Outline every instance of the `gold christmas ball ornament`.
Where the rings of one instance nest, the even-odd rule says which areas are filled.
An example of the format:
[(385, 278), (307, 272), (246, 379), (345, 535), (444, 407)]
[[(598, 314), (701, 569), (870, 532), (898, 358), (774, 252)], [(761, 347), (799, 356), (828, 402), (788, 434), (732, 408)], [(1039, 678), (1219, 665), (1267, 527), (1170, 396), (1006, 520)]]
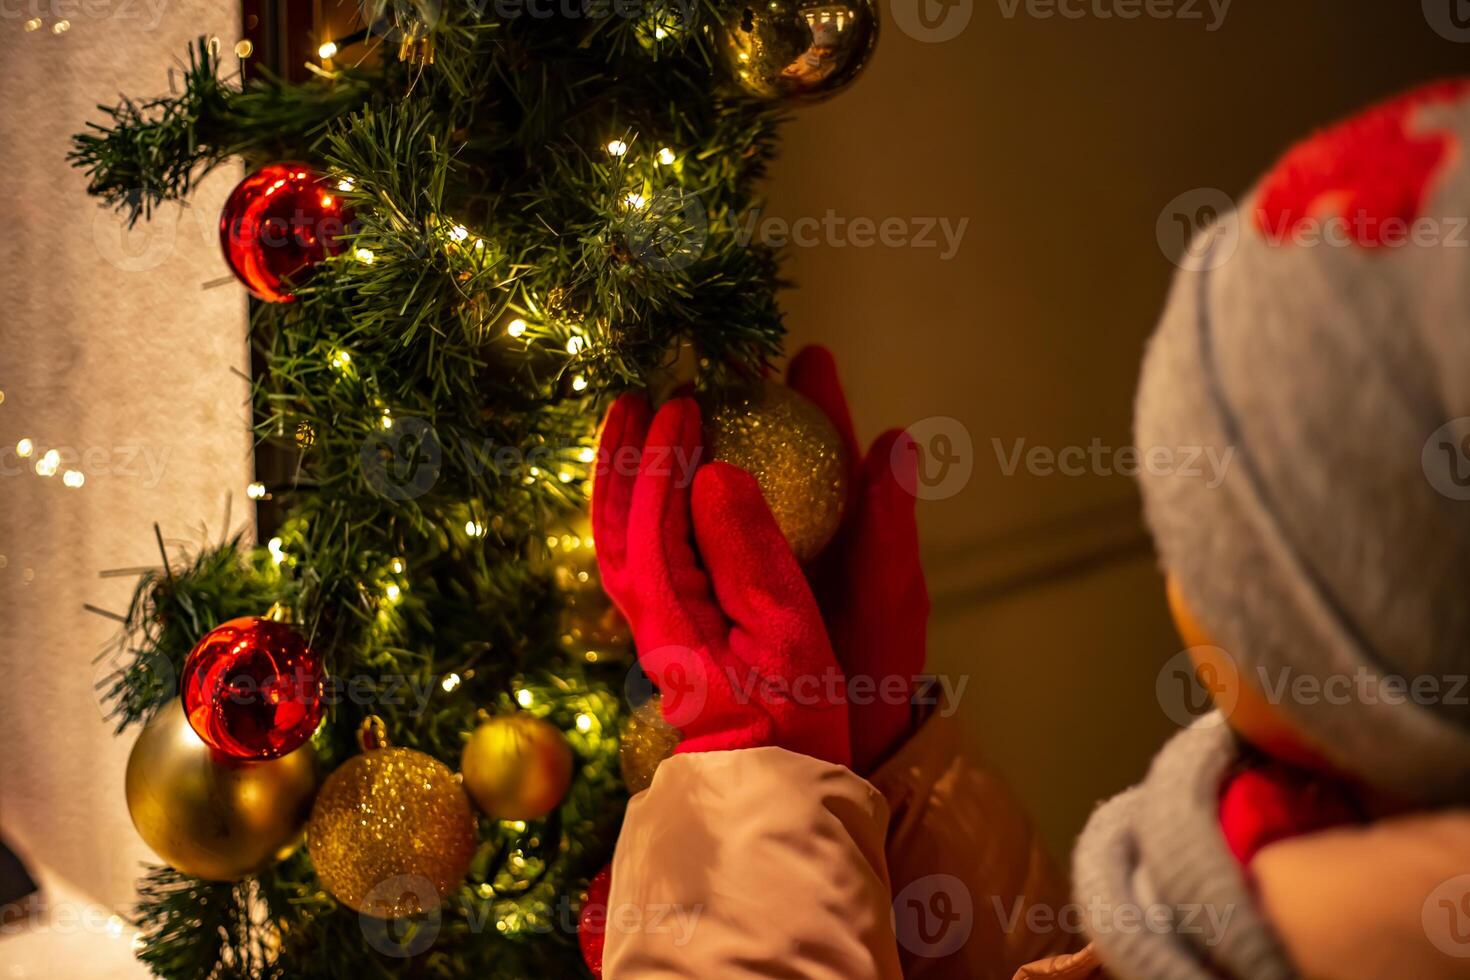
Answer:
[(805, 562), (816, 556), (830, 541), (840, 526), (847, 495), (848, 454), (834, 425), (818, 407), (799, 393), (775, 382), (765, 382), (755, 387), (711, 394), (704, 399), (706, 445), (713, 458), (739, 467), (754, 475), (777, 522), (799, 561)]
[(771, 0), (759, 3), (751, 2), (733, 7), (723, 27), (722, 54), (731, 78), (746, 94), (763, 99), (813, 103), (843, 90), (860, 74), (876, 43), (878, 20), (872, 0)]
[(682, 737), (680, 732), (663, 718), (661, 710), (661, 695), (655, 694), (651, 699), (634, 710), (625, 721), (621, 731), (619, 752), (621, 773), (630, 795), (641, 792), (650, 786), (659, 765), (672, 754)]
[(460, 886), (477, 848), (477, 822), (457, 775), (440, 761), (411, 748), (373, 748), (347, 760), (327, 778), (316, 800), (307, 830), (307, 847), (320, 881), (334, 897), (358, 912), (387, 920), (431, 912)]
[(515, 714), (506, 716), (486, 716), (471, 735), (463, 751), (460, 768), (467, 791), (481, 809), (493, 818), (509, 820), (535, 820), (547, 815), (561, 803), (570, 785), (573, 763), (572, 751), (563, 732), (551, 723), (527, 714)]
[(143, 841), (167, 864), (185, 874), (209, 880), (232, 881), (260, 872), (290, 854), (299, 844), (317, 785), (314, 752), (309, 743), (282, 757), (258, 762), (235, 760), (208, 747), (192, 730), (181, 702), (176, 698), (143, 729), (130, 754), (125, 777), (126, 798), (132, 820)]

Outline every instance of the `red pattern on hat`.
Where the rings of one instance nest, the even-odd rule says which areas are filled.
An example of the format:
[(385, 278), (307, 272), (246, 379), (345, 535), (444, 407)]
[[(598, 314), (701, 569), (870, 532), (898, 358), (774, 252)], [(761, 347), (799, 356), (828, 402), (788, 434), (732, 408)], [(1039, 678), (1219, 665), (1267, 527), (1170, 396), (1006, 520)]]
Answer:
[(1404, 226), (1388, 234), (1388, 243), (1407, 234), (1407, 226), (1419, 216), (1432, 180), (1456, 154), (1459, 140), (1447, 130), (1414, 131), (1414, 116), (1422, 106), (1455, 102), (1470, 90), (1470, 79), (1454, 79), (1431, 84), (1394, 98), (1325, 130), (1290, 150), (1261, 184), (1254, 217), (1256, 230), (1271, 243), (1289, 242), (1305, 223), (1327, 216), (1342, 218), (1344, 233), (1360, 247), (1375, 248), (1385, 244), (1385, 221)]

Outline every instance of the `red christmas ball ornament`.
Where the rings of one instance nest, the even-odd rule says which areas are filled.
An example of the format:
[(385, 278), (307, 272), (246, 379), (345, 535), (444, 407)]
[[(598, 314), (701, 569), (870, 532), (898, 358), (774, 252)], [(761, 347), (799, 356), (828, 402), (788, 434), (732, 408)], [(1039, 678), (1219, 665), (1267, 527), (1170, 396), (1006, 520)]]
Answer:
[(291, 302), (295, 297), (292, 288), (305, 284), (321, 261), (346, 249), (343, 238), (353, 217), (324, 175), (297, 161), (267, 165), (239, 182), (227, 200), (220, 218), (221, 245), (232, 272), (260, 299), (272, 302)]
[(589, 883), (586, 900), (583, 904), (579, 918), (578, 939), (584, 961), (591, 973), (599, 980), (603, 977), (603, 960), (608, 914), (608, 901), (610, 892), (611, 864), (596, 874)]
[(264, 760), (282, 757), (308, 741), (322, 719), (323, 672), (321, 662), (297, 631), (285, 623), (259, 617), (244, 617), (225, 622), (208, 633), (196, 644), (185, 662), (181, 683), (183, 704), (189, 724), (205, 743), (228, 756), (244, 760)]

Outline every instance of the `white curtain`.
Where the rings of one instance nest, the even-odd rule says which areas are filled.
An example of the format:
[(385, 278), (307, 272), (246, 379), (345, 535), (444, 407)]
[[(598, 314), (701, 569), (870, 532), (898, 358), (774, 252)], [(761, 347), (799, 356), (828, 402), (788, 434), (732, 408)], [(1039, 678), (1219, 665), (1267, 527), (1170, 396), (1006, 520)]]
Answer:
[[(109, 916), (130, 906), (141, 863), (152, 858), (131, 827), (122, 790), (131, 733), (115, 739), (93, 688), (100, 671), (93, 661), (115, 634), (116, 624), (83, 610), (84, 603), (123, 612), (133, 579), (99, 577), (104, 570), (159, 564), (154, 521), (171, 541), (220, 536), (227, 494), (233, 493), (236, 528), (250, 516), (244, 489), (251, 476), (244, 293), (232, 283), (205, 289), (203, 284), (228, 275), (217, 246), (217, 210), (239, 173), (231, 169), (211, 175), (187, 207), (168, 206), (132, 232), (85, 194), (86, 178), (65, 162), (70, 136), (122, 92), (145, 97), (170, 91), (170, 71), (197, 34), (218, 34), (227, 53), (239, 35), (236, 4), (205, 0), (74, 3), (69, 0), (23, 0), (0, 16), (0, 755), (0, 834), (42, 884), (40, 914), (20, 926), (0, 924), (0, 958), (12, 977), (142, 976), (129, 951), (131, 930)], [(37, 476), (35, 464), (54, 448), (60, 455), (55, 476)], [(82, 486), (66, 486), (68, 469), (82, 474)], [(16, 451), (23, 438), (35, 447), (27, 459)]]

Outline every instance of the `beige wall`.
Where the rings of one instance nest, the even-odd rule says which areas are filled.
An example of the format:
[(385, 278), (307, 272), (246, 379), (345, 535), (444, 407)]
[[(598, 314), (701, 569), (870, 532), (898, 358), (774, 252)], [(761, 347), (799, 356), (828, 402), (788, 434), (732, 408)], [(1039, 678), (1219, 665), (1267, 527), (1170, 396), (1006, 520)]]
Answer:
[[(83, 611), (83, 603), (125, 612), (133, 579), (98, 577), (101, 570), (158, 564), (151, 526), (156, 520), (170, 539), (197, 540), (205, 527), (219, 535), (227, 491), (236, 494), (235, 524), (247, 518), (242, 492), (251, 472), (246, 384), (236, 372), (247, 367), (244, 293), (233, 286), (204, 291), (202, 283), (228, 274), (215, 243), (218, 208), (233, 181), (229, 169), (208, 179), (190, 209), (167, 208), (132, 235), (85, 196), (86, 177), (64, 165), (70, 135), (122, 90), (141, 97), (168, 91), (167, 71), (195, 35), (217, 29), (234, 43), (237, 7), (211, 0), (172, 0), (165, 4), (68, 5), (71, 29), (56, 35), (49, 14), (41, 30), (26, 32), (13, 4), (0, 13), (0, 166), (6, 184), (0, 216), (0, 503), (0, 832), (37, 874), (52, 912), (28, 932), (0, 937), (0, 959), (12, 977), (119, 977), (145, 974), (128, 949), (131, 930), (101, 928), (107, 912), (130, 905), (139, 863), (152, 857), (133, 831), (124, 802), (123, 775), (131, 738), (114, 738), (93, 690), (97, 657), (116, 633), (116, 624)], [(86, 473), (79, 490), (36, 475), (12, 453), (21, 437), (66, 452), (65, 463)]]
[[(871, 69), (850, 92), (797, 115), (769, 184), (773, 214), (970, 219), (959, 253), (946, 262), (931, 248), (793, 247), (788, 268), (801, 287), (784, 297), (795, 341), (822, 340), (838, 350), (862, 433), (935, 415), (957, 418), (974, 438), (974, 473), (961, 494), (923, 507), (926, 555), (938, 600), (931, 657), (936, 668), (973, 675), (963, 710), (973, 732), (1022, 790), (1054, 846), (1065, 849), (1094, 802), (1135, 779), (1171, 726), (1153, 698), (1155, 671), (1176, 649), (1150, 556), (1128, 548), (1137, 535), (1133, 488), (1124, 477), (1002, 476), (991, 439), (1052, 447), (1126, 444), (1140, 348), (1160, 308), (1172, 268), (1156, 239), (1155, 223), (1168, 201), (1195, 187), (1241, 192), (1294, 137), (1378, 95), (1465, 67), (1470, 45), (1451, 43), (1430, 30), (1418, 3), (1236, 0), (1213, 33), (1201, 21), (1035, 18), (1002, 16), (1010, 0), (973, 0), (970, 23), (951, 41), (923, 44), (896, 26), (895, 7), (915, 0), (883, 0), (884, 32)], [(1057, 580), (1033, 581), (1038, 570), (1079, 556), (1083, 570)], [(1100, 553), (1129, 556), (1100, 565), (1089, 560)]]

